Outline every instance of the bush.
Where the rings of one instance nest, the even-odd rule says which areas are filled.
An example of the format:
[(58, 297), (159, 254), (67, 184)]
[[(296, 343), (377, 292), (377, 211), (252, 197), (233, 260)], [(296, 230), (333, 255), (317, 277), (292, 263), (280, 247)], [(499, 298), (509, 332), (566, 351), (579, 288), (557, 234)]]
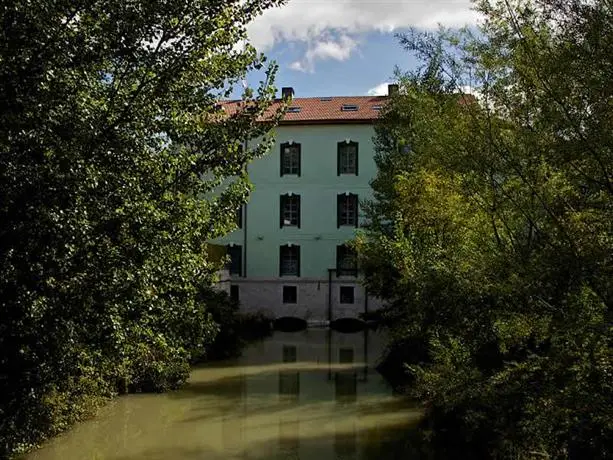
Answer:
[(207, 290), (200, 293), (200, 301), (207, 306), (213, 320), (218, 326), (218, 333), (214, 341), (207, 350), (207, 354), (199, 356), (197, 362), (206, 359), (224, 359), (237, 356), (248, 342), (262, 338), (272, 333), (271, 320), (262, 313), (239, 313), (239, 304), (233, 301), (226, 292)]
[[(198, 291), (214, 284), (220, 265), (208, 242), (235, 229), (235, 210), (247, 200), (250, 188), (245, 165), (268, 150), (272, 141), (269, 132), (281, 115), (282, 107), (265, 116), (275, 96), (275, 65), (266, 66), (266, 77), (256, 92), (248, 87), (235, 114), (222, 115), (216, 101), (251, 69), (262, 69), (265, 59), (249, 46), (236, 47), (246, 36), (245, 25), (279, 1), (226, 2), (157, 0), (150, 2), (93, 0), (79, 4), (63, 0), (51, 2), (12, 1), (0, 8), (0, 95), (0, 415), (0, 457), (6, 457), (66, 428), (116, 392), (172, 389), (186, 379), (190, 358), (204, 354), (218, 330), (205, 305), (197, 302)], [(243, 150), (244, 139), (261, 138), (257, 146)]]

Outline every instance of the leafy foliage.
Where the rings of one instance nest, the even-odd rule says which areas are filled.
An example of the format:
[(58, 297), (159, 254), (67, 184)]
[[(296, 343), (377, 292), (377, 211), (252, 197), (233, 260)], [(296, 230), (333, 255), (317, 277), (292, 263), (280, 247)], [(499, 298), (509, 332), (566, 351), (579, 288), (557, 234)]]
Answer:
[[(258, 92), (245, 91), (243, 111), (225, 117), (215, 101), (230, 94), (228, 89), (252, 69), (260, 69), (266, 61), (251, 46), (237, 47), (245, 37), (245, 25), (262, 11), (281, 3), (277, 0), (156, 0), (148, 2), (95, 1), (12, 2), (1, 9), (0, 53), (0, 261), (0, 458), (29, 447), (87, 414), (106, 397), (118, 391), (162, 390), (176, 386), (186, 378), (188, 360), (213, 341), (218, 328), (198, 294), (213, 284), (219, 265), (207, 256), (207, 241), (233, 229), (234, 210), (247, 199), (250, 188), (244, 165), (267, 150), (270, 140), (266, 135), (280, 114), (275, 114), (265, 123), (256, 122), (274, 97), (274, 65), (269, 65)], [(244, 139), (263, 138), (255, 149), (242, 149)]]
[[(613, 299), (613, 141), (610, 128), (613, 111), (610, 80), (613, 51), (613, 11), (602, 2), (538, 0), (526, 2), (480, 2), (478, 8), (486, 18), (480, 32), (401, 35), (401, 43), (424, 60), (423, 69), (401, 76), (401, 93), (393, 98), (377, 131), (378, 175), (373, 183), (375, 198), (366, 208), (372, 224), (356, 242), (370, 292), (388, 300), (387, 315), (393, 319), (396, 340), (419, 339), (428, 349), (427, 359), (410, 362), (417, 396), (425, 399), (433, 416), (434, 438), (447, 431), (446, 443), (470, 444), (480, 456), (503, 458), (610, 458), (613, 440), (612, 401), (611, 311)], [(477, 99), (457, 91), (469, 84), (478, 89)]]

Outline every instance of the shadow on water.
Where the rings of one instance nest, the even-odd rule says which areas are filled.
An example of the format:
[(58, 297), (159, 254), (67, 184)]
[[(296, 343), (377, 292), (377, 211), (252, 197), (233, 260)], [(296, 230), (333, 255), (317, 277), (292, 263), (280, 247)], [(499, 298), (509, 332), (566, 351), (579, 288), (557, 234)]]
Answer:
[(390, 387), (374, 369), (386, 342), (381, 334), (366, 330), (355, 334), (341, 334), (328, 330), (307, 330), (293, 333), (277, 332), (270, 338), (252, 345), (238, 359), (194, 368), (188, 384), (180, 391), (159, 395), (128, 395), (113, 402), (94, 419), (76, 426), (73, 430), (54, 440), (26, 458), (47, 460), (96, 459), (100, 460), (175, 459), (373, 459), (428, 458), (417, 451), (410, 436), (421, 417), (421, 411), (409, 402), (394, 396)]
[(307, 321), (301, 318), (295, 317), (291, 317), (287, 316), (278, 318), (273, 321), (273, 326), (274, 330), (284, 332), (295, 332), (302, 331), (307, 329)]

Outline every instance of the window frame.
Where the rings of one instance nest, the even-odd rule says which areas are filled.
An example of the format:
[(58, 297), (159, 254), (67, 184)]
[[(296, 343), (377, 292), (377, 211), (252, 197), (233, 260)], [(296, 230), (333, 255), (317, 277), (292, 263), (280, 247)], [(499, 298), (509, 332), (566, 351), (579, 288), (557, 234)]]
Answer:
[[(296, 194), (285, 194), (281, 195), (280, 194), (279, 221), (280, 228), (287, 227), (293, 227), (300, 228), (301, 224), (301, 196)], [(296, 210), (295, 223), (291, 223), (291, 219), (289, 224), (285, 223), (286, 211), (286, 206), (291, 205), (291, 201), (295, 201)]]
[[(337, 143), (337, 176), (346, 175), (352, 175), (359, 176), (359, 143), (355, 141), (341, 141)], [(346, 158), (349, 153), (347, 150), (352, 147), (356, 147), (353, 152), (354, 158), (354, 171), (343, 171), (343, 165), (348, 162), (343, 160), (344, 155)]]
[[(300, 245), (284, 245), (280, 246), (279, 253), (279, 276), (282, 277), (291, 276), (296, 277), (300, 277)], [(285, 264), (284, 261), (284, 251), (288, 251), (292, 252), (295, 251), (295, 261), (296, 269), (294, 273), (286, 272), (284, 269)]]
[[(232, 246), (227, 244), (226, 251), (227, 255), (230, 256), (230, 260), (227, 265), (227, 269), (230, 276), (242, 276), (243, 265), (243, 261), (242, 246), (236, 244)], [(232, 252), (238, 256), (238, 262), (234, 261)]]
[[(341, 286), (343, 285), (339, 286), (339, 303), (342, 304), (347, 305), (351, 305), (355, 304), (355, 286)], [(343, 300), (347, 298), (343, 295), (347, 296), (347, 292), (351, 292), (350, 296), (349, 296), (351, 300), (350, 302)], [(346, 290), (344, 295), (343, 291)]]
[[(282, 288), (282, 303), (291, 305), (299, 303), (298, 302), (298, 289), (296, 285), (283, 285)], [(286, 289), (288, 293), (293, 289), (293, 297), (288, 294), (286, 297)], [(290, 300), (287, 299), (289, 298)]]
[[(300, 178), (301, 174), (301, 144), (294, 142), (285, 142), (280, 145), (280, 176), (282, 177), (286, 175), (294, 175)], [(294, 166), (291, 162), (289, 168), (289, 172), (286, 172), (285, 166), (286, 160), (286, 155), (292, 155), (296, 153), (296, 161)], [(290, 151), (286, 153), (286, 149), (290, 149)], [(294, 168), (297, 172), (291, 172)], [(295, 149), (295, 151), (291, 150)]]
[[(355, 250), (345, 244), (336, 246), (336, 272), (337, 276), (350, 276), (357, 277), (358, 271), (357, 255)], [(354, 262), (351, 267), (352, 268), (343, 267), (343, 260), (347, 260), (350, 256)]]
[[(359, 215), (359, 202), (358, 195), (349, 193), (349, 194), (344, 193), (337, 195), (337, 228), (340, 228), (342, 226), (349, 226), (358, 227)], [(349, 222), (346, 216), (344, 223), (343, 220), (343, 214), (348, 214), (348, 210), (343, 209), (348, 204), (350, 200), (353, 200), (355, 209), (354, 210), (354, 222)]]

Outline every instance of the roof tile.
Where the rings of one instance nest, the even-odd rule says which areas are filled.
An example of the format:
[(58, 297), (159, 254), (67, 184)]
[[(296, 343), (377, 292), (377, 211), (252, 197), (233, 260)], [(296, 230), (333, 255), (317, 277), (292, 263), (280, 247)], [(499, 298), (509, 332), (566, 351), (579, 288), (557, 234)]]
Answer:
[[(283, 124), (314, 122), (324, 123), (347, 122), (371, 122), (378, 118), (381, 106), (385, 104), (388, 96), (341, 96), (337, 97), (327, 97), (293, 98), (289, 107), (299, 107), (300, 109), (291, 110), (286, 113), (282, 121)], [(228, 101), (222, 103), (227, 112), (233, 113), (238, 109), (240, 101)], [(269, 109), (269, 113), (275, 112), (283, 102), (277, 98)], [(342, 106), (357, 106), (357, 110), (342, 110)]]

